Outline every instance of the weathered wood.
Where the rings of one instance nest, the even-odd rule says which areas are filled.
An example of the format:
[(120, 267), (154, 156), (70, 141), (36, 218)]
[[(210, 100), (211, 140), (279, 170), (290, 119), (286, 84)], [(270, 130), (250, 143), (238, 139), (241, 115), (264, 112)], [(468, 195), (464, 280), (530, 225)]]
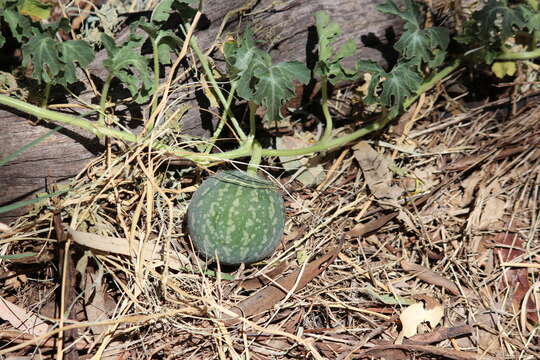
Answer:
[[(385, 30), (399, 25), (398, 21), (376, 11), (375, 6), (383, 0), (307, 0), (285, 1), (264, 0), (256, 1), (233, 0), (229, 1), (207, 1), (205, 12), (209, 25), (206, 29), (196, 32), (203, 49), (212, 43), (221, 24), (227, 13), (252, 2), (256, 4), (251, 10), (244, 11), (241, 16), (237, 13), (230, 17), (224, 32), (234, 32), (248, 25), (254, 30), (256, 38), (269, 47), (275, 60), (291, 60), (310, 61), (313, 46), (306, 50), (307, 39), (315, 40), (314, 23), (314, 13), (319, 10), (327, 10), (333, 19), (342, 25), (343, 33), (341, 39), (353, 38), (361, 48), (359, 53), (362, 58), (381, 59), (380, 52), (362, 46), (361, 37), (373, 33), (385, 42)], [(45, 185), (70, 178), (76, 174), (103, 149), (95, 138), (76, 129), (66, 129), (52, 135), (45, 141), (25, 152), (6, 166), (0, 168), (0, 206), (26, 198), (36, 191), (43, 190)], [(7, 108), (0, 107), (0, 159), (11, 153), (21, 146), (46, 133), (53, 127), (49, 124), (34, 126), (26, 117)], [(183, 128), (197, 135), (205, 133), (200, 124), (200, 113), (195, 108), (186, 115)], [(92, 76), (103, 77), (104, 72), (101, 65), (103, 53), (88, 67)], [(8, 214), (0, 214), (0, 221), (6, 222), (23, 213), (27, 210), (21, 209)], [(89, 101), (93, 96), (89, 89), (80, 96)]]

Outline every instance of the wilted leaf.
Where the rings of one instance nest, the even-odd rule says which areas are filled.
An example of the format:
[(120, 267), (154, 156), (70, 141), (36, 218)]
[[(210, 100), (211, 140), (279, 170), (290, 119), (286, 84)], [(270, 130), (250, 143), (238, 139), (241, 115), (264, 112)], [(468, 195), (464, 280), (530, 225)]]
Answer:
[(444, 310), (441, 304), (429, 309), (425, 309), (423, 303), (418, 302), (409, 306), (403, 310), (400, 316), (400, 320), (402, 325), (402, 333), (404, 337), (408, 338), (417, 334), (417, 329), (420, 324), (427, 321), (432, 329), (439, 324), (444, 314)]
[(502, 79), (503, 78), (508, 75), (508, 76), (512, 76), (516, 73), (517, 69), (516, 63), (512, 61), (498, 61), (493, 63), (491, 68), (494, 73), (497, 77)]
[(515, 27), (522, 28), (525, 24), (519, 10), (509, 7), (506, 0), (490, 0), (481, 10), (476, 12), (473, 16), (477, 23), (480, 31), (479, 31), (478, 36), (486, 40), (494, 34), (500, 33), (500, 35), (503, 41), (513, 35)]
[(32, 335), (39, 336), (46, 334), (48, 330), (48, 325), (34, 313), (26, 310), (0, 296), (0, 318), (1, 318), (7, 321), (16, 329)]
[(52, 83), (54, 78), (59, 74), (62, 68), (62, 64), (58, 56), (57, 43), (45, 33), (34, 35), (27, 43), (22, 46), (23, 58), (23, 66), (29, 66), (31, 60), (33, 69), (32, 72), (32, 77), (39, 82)]
[(383, 199), (395, 201), (402, 195), (403, 191), (398, 186), (392, 185), (393, 174), (390, 170), (388, 160), (381, 154), (377, 152), (366, 142), (361, 142), (354, 146), (354, 155), (362, 170), (367, 185), (372, 194), (378, 199)]
[(42, 20), (47, 19), (50, 15), (52, 7), (51, 3), (47, 3), (37, 0), (22, 0), (19, 4), (19, 12), (24, 15), (30, 16), (32, 18), (36, 20)]
[[(372, 78), (368, 90), (368, 95), (365, 100), (369, 104), (382, 104), (394, 110), (401, 109), (403, 103), (406, 98), (415, 94), (422, 81), (422, 77), (414, 70), (415, 62), (400, 62), (389, 72), (384, 71), (379, 65), (372, 61), (361, 60), (359, 64), (361, 71), (371, 72)], [(378, 90), (379, 85), (383, 90)]]
[[(303, 183), (304, 185), (309, 186), (320, 184), (325, 179), (324, 169), (318, 160), (318, 157), (309, 158), (305, 156), (280, 156), (279, 158), (284, 168), (291, 171), (302, 171), (299, 173), (295, 173), (295, 179)], [(283, 136), (276, 138), (276, 148), (284, 150), (302, 148), (311, 145), (311, 143), (305, 139), (299, 137), (300, 133), (298, 136)]]

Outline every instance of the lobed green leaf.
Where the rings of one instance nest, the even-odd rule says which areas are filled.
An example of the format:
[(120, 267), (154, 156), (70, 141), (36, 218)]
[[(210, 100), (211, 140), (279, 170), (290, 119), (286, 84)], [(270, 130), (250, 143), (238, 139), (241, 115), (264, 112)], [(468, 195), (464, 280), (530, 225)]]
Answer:
[(26, 43), (22, 46), (23, 60), (23, 66), (28, 66), (32, 62), (32, 77), (39, 82), (52, 83), (61, 71), (63, 65), (59, 58), (58, 49), (58, 43), (46, 34), (42, 33), (34, 36)]
[(345, 58), (354, 55), (357, 49), (355, 42), (350, 39), (345, 42), (335, 51), (333, 45), (337, 38), (342, 33), (339, 24), (330, 21), (330, 17), (326, 11), (318, 11), (315, 15), (318, 38), (318, 54), (319, 60), (315, 67), (315, 76), (322, 77), (326, 77), (331, 83), (335, 83), (339, 81), (346, 80), (350, 81), (355, 79), (358, 74), (357, 69), (349, 69), (343, 66), (340, 62)]
[(148, 71), (148, 61), (144, 56), (140, 55), (136, 49), (141, 44), (141, 39), (133, 37), (119, 48), (111, 37), (102, 33), (102, 41), (108, 54), (108, 58), (103, 61), (103, 65), (109, 72), (113, 76), (117, 77), (128, 89), (136, 102), (141, 103), (148, 100), (150, 91), (152, 87), (152, 83)]
[(59, 43), (58, 47), (59, 55), (59, 60), (64, 64), (62, 69), (63, 75), (58, 79), (58, 83), (62, 84), (66, 86), (77, 81), (75, 63), (79, 63), (79, 66), (84, 67), (88, 66), (94, 59), (94, 53), (93, 49), (86, 41), (80, 40), (67, 40)]
[(229, 71), (234, 81), (238, 82), (237, 91), (239, 96), (266, 108), (266, 113), (263, 120), (267, 121), (278, 119), (280, 115), (279, 110), (283, 104), (294, 96), (294, 80), (298, 81), (304, 84), (308, 83), (310, 79), (310, 72), (304, 64), (296, 61), (273, 64), (269, 54), (257, 48), (251, 31), (247, 29), (240, 41), (226, 43), (224, 47), (225, 58), (229, 67)]
[(525, 23), (520, 12), (516, 9), (509, 7), (506, 0), (490, 0), (482, 9), (474, 13), (473, 17), (477, 24), (479, 30), (477, 34), (481, 40), (488, 40), (498, 33), (502, 39), (499, 40), (503, 41), (510, 37), (514, 34), (514, 28), (519, 28), (524, 27)]
[(399, 63), (389, 72), (384, 71), (378, 64), (372, 61), (360, 61), (359, 65), (361, 70), (372, 74), (372, 78), (368, 90), (368, 95), (365, 101), (369, 104), (374, 104), (379, 103), (387, 107), (392, 111), (400, 111), (406, 98), (414, 95), (421, 84), (423, 79), (415, 70), (415, 62), (403, 62)]
[(387, 0), (386, 2), (377, 6), (377, 8), (380, 12), (385, 13), (392, 15), (398, 16), (411, 26), (417, 29), (421, 27), (422, 19), (420, 8), (416, 2), (412, 0), (405, 0), (405, 10), (400, 10), (393, 0)]
[(257, 67), (254, 72), (254, 76), (258, 78), (258, 82), (253, 100), (267, 109), (264, 117), (265, 120), (274, 120), (280, 118), (280, 109), (286, 101), (295, 96), (295, 88), (294, 81), (295, 79), (304, 84), (308, 83), (310, 79), (310, 72), (303, 63), (294, 61), (279, 63), (266, 68), (261, 67)]

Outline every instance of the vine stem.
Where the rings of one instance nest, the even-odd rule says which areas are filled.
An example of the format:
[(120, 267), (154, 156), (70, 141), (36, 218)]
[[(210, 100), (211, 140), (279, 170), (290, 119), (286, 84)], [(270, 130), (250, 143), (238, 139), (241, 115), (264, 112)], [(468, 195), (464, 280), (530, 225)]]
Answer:
[(329, 111), (328, 102), (328, 80), (326, 76), (323, 76), (321, 80), (322, 103), (321, 104), (322, 109), (325, 120), (326, 126), (325, 124), (325, 129), (323, 135), (321, 139), (322, 141), (326, 141), (330, 139), (332, 135), (333, 127), (333, 121)]
[[(110, 128), (97, 122), (90, 121), (83, 118), (74, 116), (51, 110), (41, 108), (14, 98), (0, 94), (0, 104), (8, 106), (23, 112), (27, 114), (42, 118), (47, 120), (64, 124), (72, 125), (87, 131), (99, 137), (105, 136), (138, 144), (147, 144), (158, 150), (162, 150), (172, 154), (196, 161), (210, 160), (211, 157), (198, 153), (182, 150), (177, 147), (170, 146), (159, 142), (152, 142), (147, 139), (139, 137), (132, 133)], [(236, 152), (244, 153), (245, 149), (241, 147)], [(235, 155), (236, 151), (231, 153)]]
[[(151, 109), (150, 114), (154, 114), (158, 104), (157, 100), (159, 91), (158, 92), (159, 84), (159, 63), (158, 42), (151, 38), (151, 42), (153, 50), (153, 60), (154, 74), (153, 83), (154, 93), (151, 102)], [(147, 124), (145, 127), (145, 132), (147, 133), (151, 132), (154, 126), (155, 117), (151, 116), (150, 117)]]
[[(5, 105), (34, 116), (53, 121), (76, 126), (99, 136), (106, 136), (138, 144), (150, 145), (154, 149), (194, 161), (207, 164), (211, 161), (230, 160), (253, 155), (253, 138), (245, 135), (245, 139), (237, 149), (221, 153), (199, 153), (188, 151), (156, 141), (151, 141), (146, 138), (139, 137), (131, 133), (107, 127), (80, 117), (74, 116), (51, 110), (41, 108), (14, 98), (0, 94), (0, 104)], [(314, 145), (298, 149), (260, 149), (260, 157), (273, 156), (292, 156), (305, 155), (328, 150), (344, 145), (370, 133), (384, 128), (394, 118), (390, 116), (383, 116), (378, 120), (365, 127), (343, 136), (320, 141)], [(421, 94), (426, 92), (451, 73), (462, 63), (459, 59), (452, 64), (446, 67), (420, 86), (415, 95), (407, 99), (404, 104), (405, 109), (412, 105)]]
[(249, 102), (249, 119), (250, 129), (249, 136), (255, 137), (256, 131), (256, 126), (255, 117), (257, 108), (257, 104), (256, 104), (253, 102)]
[(539, 57), (540, 57), (540, 49), (536, 49), (536, 50), (521, 52), (517, 52), (503, 53), (496, 57), (496, 60), (524, 60), (533, 59)]
[[(190, 37), (190, 43), (191, 47), (199, 60), (202, 66), (204, 72), (216, 93), (223, 107), (226, 108), (227, 101), (221, 90), (218, 85), (209, 66), (208, 61), (206, 57), (199, 48), (198, 43), (195, 36)], [(233, 125), (237, 134), (241, 141), (246, 141), (247, 137), (236, 119), (232, 114), (229, 109), (227, 112), (227, 116), (230, 118)]]
[(453, 63), (449, 65), (434, 75), (426, 81), (419, 87), (414, 95), (406, 99), (403, 104), (403, 108), (406, 109), (412, 105), (418, 98), (422, 94), (428, 91), (432, 88), (439, 82), (456, 70), (462, 63), (461, 59), (456, 59)]
[(237, 83), (233, 82), (231, 87), (225, 108), (223, 114), (215, 131), (211, 138), (209, 139), (208, 144), (206, 148), (205, 153), (209, 153), (215, 144), (221, 133), (227, 120), (228, 114), (230, 113), (230, 109), (233, 100), (237, 85)]
[(46, 82), (48, 83), (45, 83), (44, 95), (42, 100), (41, 103), (41, 107), (46, 109), (50, 95), (51, 86), (52, 86), (50, 82)]
[(255, 140), (252, 142), (251, 151), (251, 158), (247, 168), (247, 172), (249, 175), (256, 176), (258, 167), (260, 165), (262, 156), (262, 148), (259, 142)]
[(98, 122), (101, 126), (105, 125), (106, 106), (108, 94), (113, 77), (112, 73), (109, 73), (103, 86), (101, 94), (99, 106), (100, 110)]

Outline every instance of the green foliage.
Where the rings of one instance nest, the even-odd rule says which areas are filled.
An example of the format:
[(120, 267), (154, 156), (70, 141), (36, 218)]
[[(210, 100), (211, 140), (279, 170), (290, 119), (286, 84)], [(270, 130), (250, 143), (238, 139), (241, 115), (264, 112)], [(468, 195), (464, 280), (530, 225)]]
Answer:
[(324, 76), (333, 84), (345, 80), (350, 81), (356, 79), (358, 75), (357, 69), (348, 69), (340, 63), (345, 58), (354, 55), (357, 49), (356, 45), (351, 38), (341, 45), (337, 51), (334, 50), (333, 44), (338, 36), (341, 35), (340, 25), (335, 22), (331, 22), (328, 13), (321, 10), (315, 14), (316, 26), (318, 37), (318, 54), (319, 60), (316, 65), (315, 70), (315, 76), (321, 77)]
[(182, 44), (182, 40), (175, 34), (170, 30), (161, 30), (159, 25), (142, 21), (135, 24), (147, 33), (152, 42), (156, 43), (158, 50), (158, 55), (159, 63), (166, 65), (171, 64), (171, 52), (177, 48)]
[(189, 205), (187, 217), (188, 232), (195, 246), (204, 257), (214, 259), (218, 257), (221, 263), (230, 264), (250, 263), (261, 260), (271, 254), (280, 242), (283, 235), (285, 218), (283, 199), (270, 182), (260, 177), (254, 177), (242, 171), (224, 171), (206, 179), (195, 193)]
[(388, 0), (377, 7), (379, 11), (397, 16), (405, 21), (405, 31), (395, 45), (395, 49), (401, 54), (403, 60), (409, 61), (411, 65), (415, 65), (420, 69), (425, 63), (429, 68), (433, 68), (441, 64), (447, 47), (449, 42), (449, 33), (448, 29), (441, 27), (422, 28), (423, 21), (420, 9), (418, 4), (412, 0), (405, 0), (406, 8), (402, 12), (392, 0)]
[[(55, 35), (60, 31), (69, 32), (70, 25), (68, 20), (63, 18), (56, 22), (48, 24), (33, 21), (28, 15), (39, 19), (48, 14), (50, 6), (43, 4), (36, 0), (22, 0), (18, 1), (4, 0), (0, 2), (5, 8), (1, 16), (8, 25), (14, 37), (22, 44), (23, 66), (32, 65), (32, 78), (40, 83), (59, 84), (66, 86), (77, 81), (75, 74), (77, 64), (83, 67), (91, 63), (95, 57), (92, 47), (84, 41), (78, 40), (59, 41)], [(4, 38), (0, 36), (0, 46)]]
[(152, 13), (150, 21), (155, 24), (159, 23), (163, 23), (167, 21), (173, 12), (177, 13), (184, 17), (184, 20), (191, 17), (195, 14), (195, 10), (187, 5), (193, 3), (193, 0), (161, 0), (158, 4), (154, 9)]
[(438, 27), (422, 28), (423, 19), (419, 5), (415, 1), (405, 0), (405, 10), (400, 10), (392, 0), (388, 0), (377, 7), (379, 11), (400, 17), (405, 23), (405, 31), (394, 47), (401, 55), (396, 65), (388, 72), (372, 61), (359, 61), (359, 68), (364, 72), (371, 73), (371, 79), (368, 90), (368, 94), (365, 100), (367, 104), (380, 104), (387, 108), (392, 116), (396, 115), (402, 110), (405, 99), (415, 95), (419, 87), (432, 70), (441, 65), (445, 59), (446, 49), (449, 43), (449, 29)]
[(527, 29), (532, 32), (533, 31), (540, 31), (540, 12), (536, 9), (521, 4), (518, 8), (524, 23), (522, 28)]
[[(84, 40), (58, 40), (58, 32), (70, 33), (70, 22), (64, 18), (54, 23), (48, 24), (36, 20), (47, 18), (51, 6), (36, 0), (0, 0), (0, 8), (4, 9), (0, 16), (7, 24), (15, 39), (22, 44), (23, 66), (32, 65), (32, 77), (40, 83), (67, 85), (76, 82), (76, 66), (86, 67), (94, 60), (94, 52), (92, 46)], [(188, 6), (191, 0), (168, 0), (160, 2), (153, 12), (150, 21), (143, 18), (132, 25), (132, 34), (129, 40), (120, 46), (116, 45), (110, 36), (103, 34), (101, 39), (109, 57), (102, 63), (110, 74), (123, 82), (138, 104), (147, 101), (154, 90), (150, 80), (148, 59), (140, 54), (140, 48), (145, 40), (135, 32), (138, 26), (145, 31), (157, 50), (155, 54), (160, 64), (171, 64), (171, 52), (178, 48), (183, 42), (173, 31), (163, 29), (172, 12), (180, 13), (182, 18), (186, 21), (196, 12)], [(0, 33), (0, 46), (4, 45), (5, 39)]]
[(114, 40), (106, 34), (102, 34), (102, 42), (108, 54), (108, 58), (103, 61), (103, 65), (109, 72), (110, 76), (116, 77), (121, 80), (123, 84), (127, 87), (136, 102), (143, 102), (148, 99), (152, 85), (151, 79), (148, 70), (148, 62), (147, 58), (139, 54), (138, 48), (142, 42), (140, 38), (132, 37), (120, 46), (117, 46)]
[(191, 0), (167, 0), (160, 1), (152, 13), (149, 21), (143, 19), (133, 24), (144, 30), (148, 35), (151, 41), (155, 43), (158, 49), (158, 57), (160, 63), (166, 65), (171, 63), (170, 53), (176, 49), (182, 44), (182, 40), (171, 30), (165, 29), (166, 24), (173, 12), (181, 15), (184, 24), (195, 15), (195, 10), (188, 6)]
[(23, 56), (23, 67), (32, 64), (32, 77), (39, 82), (50, 83), (57, 83), (66, 86), (77, 81), (75, 74), (76, 70), (76, 63), (83, 67), (88, 65), (94, 60), (94, 53), (89, 44), (81, 40), (71, 40), (60, 42), (55, 40), (45, 33), (37, 34), (22, 46)]
[(470, 53), (470, 59), (474, 62), (483, 62), (487, 64), (492, 64), (501, 53), (506, 53), (511, 52), (511, 44), (517, 41), (516, 36), (519, 32), (523, 35), (528, 33), (530, 40), (528, 45), (530, 50), (536, 48), (538, 39), (537, 32), (540, 31), (540, 14), (537, 6), (531, 6), (531, 1), (513, 7), (507, 0), (489, 0), (485, 5), (473, 13), (471, 19), (465, 23), (463, 28), (455, 40), (473, 49)]
[(269, 54), (257, 48), (251, 32), (248, 28), (241, 39), (237, 42), (229, 42), (225, 44), (224, 49), (225, 56), (232, 79), (238, 83), (238, 95), (243, 98), (266, 108), (264, 120), (269, 121), (277, 120), (280, 116), (280, 107), (295, 95), (295, 80), (307, 85), (310, 79), (310, 72), (304, 64), (296, 61), (284, 62), (273, 64)]
[[(13, 36), (18, 40), (16, 41), (22, 42), (30, 38), (33, 34), (32, 30), (32, 23), (29, 17), (22, 15), (19, 11), (17, 6), (20, 0), (0, 0), (0, 8), (4, 10), (0, 13), (0, 17), (7, 23)], [(0, 33), (0, 46), (3, 46), (5, 39)]]

